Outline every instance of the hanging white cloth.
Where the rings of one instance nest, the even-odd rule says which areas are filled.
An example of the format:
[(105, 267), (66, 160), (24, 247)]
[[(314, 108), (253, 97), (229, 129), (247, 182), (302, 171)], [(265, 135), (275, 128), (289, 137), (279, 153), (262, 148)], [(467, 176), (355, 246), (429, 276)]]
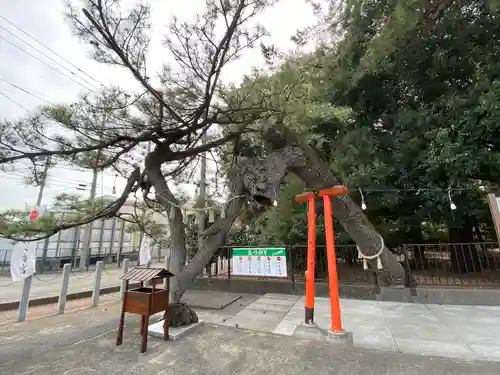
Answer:
[(139, 264), (141, 265), (145, 265), (151, 262), (152, 257), (151, 254), (151, 239), (145, 234), (144, 233), (140, 247), (139, 254)]
[(20, 281), (35, 274), (36, 268), (36, 254), (37, 242), (34, 241), (30, 242), (18, 242), (13, 246), (11, 255), (10, 264), (10, 269), (13, 282)]

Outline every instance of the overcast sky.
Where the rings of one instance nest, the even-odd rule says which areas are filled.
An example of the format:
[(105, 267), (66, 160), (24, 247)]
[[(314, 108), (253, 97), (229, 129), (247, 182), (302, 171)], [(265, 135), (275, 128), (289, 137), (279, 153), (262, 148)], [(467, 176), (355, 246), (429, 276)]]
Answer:
[[(42, 101), (10, 85), (14, 84), (50, 102), (72, 102), (83, 89), (80, 85), (51, 68), (51, 66), (71, 77), (75, 76), (14, 37), (9, 31), (75, 72), (80, 73), (46, 49), (29, 38), (0, 17), (0, 117), (12, 119), (22, 116), (29, 110), (35, 109)], [(63, 15), (65, 9), (64, 0), (0, 0), (0, 15), (33, 36), (98, 81), (106, 85), (119, 84), (126, 87), (134, 83), (128, 71), (119, 68), (104, 66), (89, 59), (87, 46), (72, 35), (71, 29)], [(305, 4), (305, 0), (284, 0), (257, 18), (271, 32), (271, 41), (282, 49), (293, 48), (290, 38), (298, 28), (311, 24), (314, 20), (311, 9)], [(190, 16), (203, 7), (204, 0), (151, 0), (152, 12), (153, 37), (149, 59), (149, 66), (154, 68), (161, 65), (163, 60), (162, 55), (161, 38), (168, 20), (174, 14), (182, 18)], [(12, 208), (20, 209), (35, 203), (39, 188), (24, 186), (22, 171), (14, 173), (0, 173), (0, 210)], [(53, 198), (62, 192), (79, 193), (76, 189), (78, 184), (86, 184), (87, 190), (82, 193), (88, 195), (93, 173), (78, 171), (69, 167), (51, 169), (42, 204), (50, 205)], [(224, 74), (224, 81), (237, 81), (254, 66), (262, 66), (263, 63), (258, 51), (250, 51), (245, 54), (243, 59), (227, 68)], [(114, 174), (110, 171), (98, 177), (97, 196), (112, 194)], [(118, 193), (123, 185), (123, 181), (117, 180)], [(33, 56), (42, 60), (45, 64), (37, 60)]]

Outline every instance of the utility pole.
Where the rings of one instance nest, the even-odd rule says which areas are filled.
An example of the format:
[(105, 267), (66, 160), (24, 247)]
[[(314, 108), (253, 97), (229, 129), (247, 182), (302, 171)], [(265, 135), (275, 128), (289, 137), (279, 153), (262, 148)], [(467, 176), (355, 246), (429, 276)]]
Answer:
[[(31, 287), (33, 276), (29, 276), (24, 279), (22, 293), (21, 298), (19, 303), (18, 320), (20, 322), (25, 321), (29, 304), (29, 299)], [(39, 193), (37, 198), (36, 205), (38, 207), (41, 205), (49, 168), (50, 164), (50, 157), (47, 157), (45, 163), (42, 180), (40, 184)], [(47, 241), (45, 241), (44, 256), (46, 255)]]
[[(48, 172), (50, 164), (50, 157), (47, 157), (44, 168), (42, 181), (41, 181), (36, 205), (38, 208), (41, 204), (46, 183), (47, 177)], [(49, 242), (49, 238), (45, 238), (43, 246), (42, 259), (42, 268), (41, 273), (44, 269), (47, 256)]]
[[(90, 246), (93, 223), (94, 222), (90, 222), (86, 227), (84, 233), (83, 243), (83, 247), (80, 254), (80, 261), (79, 268), (81, 271), (88, 270), (88, 261), (90, 253)], [(97, 181), (98, 175), (98, 169), (94, 167), (93, 173), (93, 177), (90, 194), (89, 203), (93, 204), (95, 198)]]
[(50, 164), (50, 157), (47, 157), (45, 164), (44, 170), (43, 172), (43, 176), (42, 180), (40, 184), (39, 193), (37, 199), (36, 206), (40, 206), (42, 201), (44, 191), (46, 183), (47, 176)]

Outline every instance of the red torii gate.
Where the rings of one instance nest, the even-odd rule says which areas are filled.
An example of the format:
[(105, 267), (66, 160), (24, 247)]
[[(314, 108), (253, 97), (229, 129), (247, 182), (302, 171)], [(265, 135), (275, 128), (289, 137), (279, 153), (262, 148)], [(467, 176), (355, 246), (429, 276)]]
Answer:
[[(324, 205), (325, 232), (327, 252), (330, 303), (331, 311), (331, 332), (339, 334), (343, 332), (342, 328), (338, 286), (338, 280), (334, 240), (334, 229), (333, 225), (331, 197), (342, 195), (347, 195), (348, 191), (344, 185), (341, 185), (319, 191), (318, 196), (323, 198)], [(314, 324), (314, 298), (315, 290), (314, 286), (315, 278), (315, 248), (316, 226), (315, 193), (311, 192), (307, 192), (296, 196), (296, 201), (301, 202), (308, 201), (308, 248), (307, 255), (306, 284), (305, 324)]]

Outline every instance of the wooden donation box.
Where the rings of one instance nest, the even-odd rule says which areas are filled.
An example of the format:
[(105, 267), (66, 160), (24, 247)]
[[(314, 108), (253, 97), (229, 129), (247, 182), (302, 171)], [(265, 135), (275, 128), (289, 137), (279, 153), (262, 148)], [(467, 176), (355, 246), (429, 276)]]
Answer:
[[(122, 276), (121, 279), (125, 281), (125, 288), (119, 325), (116, 346), (121, 346), (123, 339), (123, 333), (125, 313), (128, 313), (141, 315), (140, 333), (142, 337), (140, 353), (144, 353), (147, 349), (147, 342), (149, 319), (151, 315), (164, 311), (164, 340), (168, 340), (168, 316), (169, 294), (169, 279), (174, 275), (166, 269), (158, 268), (154, 268), (136, 267)], [(141, 282), (138, 289), (129, 289), (129, 281)], [(156, 288), (156, 284), (160, 283), (166, 278), (166, 288)], [(145, 282), (151, 282), (151, 286), (145, 286)]]

